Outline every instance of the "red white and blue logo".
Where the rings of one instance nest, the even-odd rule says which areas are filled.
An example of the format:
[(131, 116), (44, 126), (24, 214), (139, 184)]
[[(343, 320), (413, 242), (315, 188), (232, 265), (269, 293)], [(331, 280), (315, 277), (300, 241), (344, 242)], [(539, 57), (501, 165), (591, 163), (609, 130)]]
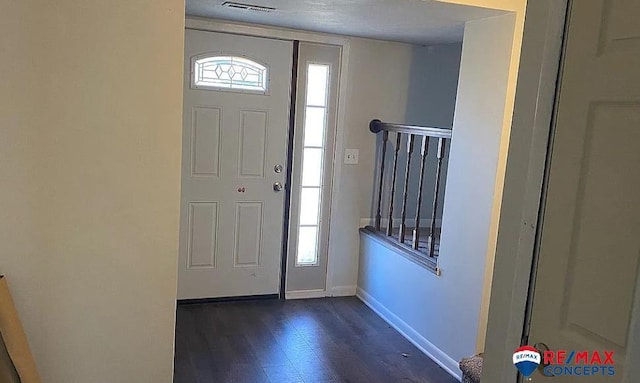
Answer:
[(539, 352), (534, 347), (528, 346), (523, 346), (518, 348), (513, 355), (513, 363), (514, 365), (524, 377), (530, 377), (533, 373), (541, 363), (541, 356)]

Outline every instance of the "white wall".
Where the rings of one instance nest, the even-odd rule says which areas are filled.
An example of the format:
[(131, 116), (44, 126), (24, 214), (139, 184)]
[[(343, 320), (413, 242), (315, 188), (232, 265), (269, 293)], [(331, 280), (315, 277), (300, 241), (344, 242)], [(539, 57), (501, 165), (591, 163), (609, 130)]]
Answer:
[(543, 175), (555, 96), (563, 33), (565, 25), (566, 1), (544, 0), (528, 2), (526, 12), (526, 25), (523, 40), (521, 63), (519, 68), (517, 92), (512, 131), (509, 138), (508, 165), (506, 171), (500, 216), (500, 224), (491, 283), (491, 302), (486, 339), (482, 381), (514, 383), (516, 374), (509, 358), (514, 349), (521, 341), (537, 224)]
[[(338, 128), (336, 157), (329, 244), (330, 263), (329, 268), (329, 285), (333, 287), (333, 293), (337, 295), (355, 295), (358, 266), (359, 238), (358, 233), (362, 219), (370, 216), (374, 177), (374, 164), (376, 152), (376, 136), (369, 131), (368, 126), (370, 121), (376, 117), (384, 121), (403, 121), (405, 116), (409, 86), (410, 68), (412, 57), (412, 45), (354, 38), (349, 43), (347, 68), (349, 74), (346, 97), (340, 107), (344, 107), (345, 123)], [(360, 150), (359, 165), (343, 165), (343, 148), (355, 148)]]
[[(481, 311), (486, 309), (486, 279), (492, 278), (486, 275), (486, 269), (492, 269), (492, 253), (488, 256), (487, 251), (491, 246), (495, 222), (493, 217), (496, 201), (496, 184), (503, 169), (501, 163), (503, 134), (505, 129), (503, 121), (508, 102), (509, 70), (511, 59), (515, 14), (490, 19), (470, 22), (466, 26), (453, 136), (443, 218), (443, 231), (441, 240), (442, 268), (469, 270), (469, 274), (459, 275), (474, 289), (468, 293), (475, 295)], [(486, 324), (485, 313), (479, 312), (472, 317), (478, 321), (477, 329), (478, 335), (476, 352), (483, 349)], [(449, 260), (457, 257), (456, 261)]]
[[(383, 121), (452, 127), (461, 50), (461, 44), (449, 44), (426, 47), (405, 44), (362, 39), (350, 39), (347, 70), (349, 74), (347, 96), (344, 104), (345, 124), (339, 127), (331, 223), (330, 250), (333, 264), (329, 266), (333, 271), (332, 284), (337, 295), (354, 293), (357, 275), (359, 243), (358, 229), (375, 215), (373, 195), (378, 176), (377, 157), (380, 138), (369, 131), (368, 124), (375, 117)], [(435, 168), (435, 152), (437, 143), (434, 139), (430, 146), (431, 157), (424, 188), (423, 218), (430, 218), (430, 204), (432, 200)], [(343, 165), (343, 148), (356, 148), (360, 150), (359, 165)], [(415, 190), (408, 203), (409, 217), (415, 217)], [(399, 167), (398, 186), (403, 182), (403, 164)], [(387, 150), (387, 163), (392, 160), (391, 142)], [(418, 179), (417, 150), (413, 170)], [(389, 172), (386, 173), (387, 184), (390, 184)], [(400, 164), (406, 163), (406, 159), (400, 159)], [(396, 139), (391, 134), (390, 142)], [(445, 167), (443, 179), (447, 176)]]
[(508, 70), (508, 79), (505, 97), (505, 103), (502, 118), (502, 128), (493, 200), (492, 213), (488, 245), (486, 251), (487, 260), (486, 264), (483, 291), (478, 340), (478, 349), (483, 349), (487, 325), (492, 282), (494, 275), (494, 264), (496, 253), (498, 229), (502, 204), (508, 150), (510, 142), (511, 130), (515, 100), (516, 88), (518, 80), (525, 16), (528, 0), (437, 0), (445, 2), (510, 11), (514, 17), (514, 29), (511, 35), (511, 55)]
[(3, 84), (0, 94), (0, 173), (4, 187), (0, 188), (0, 272), (6, 274), (39, 369), (44, 382), (171, 382), (172, 374), (178, 232), (184, 2), (139, 0), (100, 2), (57, 1), (50, 3), (24, 0), (19, 2), (3, 2), (0, 14), (0, 41), (5, 59), (0, 61)]
[[(460, 373), (457, 364), (461, 357), (472, 355), (475, 343), (475, 327), (472, 318), (468, 318), (469, 313), (473, 316), (473, 309), (469, 310), (465, 305), (476, 297), (466, 297), (465, 281), (453, 280), (451, 273), (446, 273), (441, 277), (437, 277), (434, 273), (391, 250), (376, 239), (360, 234), (360, 254), (358, 287), (357, 296), (407, 337), (419, 348), (452, 374), (459, 377)], [(460, 289), (451, 288), (457, 281), (463, 285)], [(474, 302), (473, 308), (477, 308), (479, 302)]]
[(440, 362), (451, 370), (457, 369), (455, 362), (482, 349), (484, 342), (482, 315), (484, 300), (485, 270), (488, 264), (487, 250), (490, 246), (496, 182), (504, 130), (503, 120), (507, 101), (515, 15), (508, 15), (467, 23), (463, 45), (451, 151), (443, 216), (439, 263), (443, 276), (437, 277), (364, 236), (362, 241), (359, 283), (359, 294), (366, 301), (385, 308), (416, 332), (416, 336), (427, 340), (433, 347), (432, 353)]

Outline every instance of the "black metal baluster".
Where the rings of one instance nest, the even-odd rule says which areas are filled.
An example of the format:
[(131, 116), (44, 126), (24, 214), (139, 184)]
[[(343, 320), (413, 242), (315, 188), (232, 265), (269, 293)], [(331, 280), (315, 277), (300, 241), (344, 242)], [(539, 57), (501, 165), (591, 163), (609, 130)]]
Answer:
[(384, 130), (382, 141), (382, 148), (379, 185), (378, 192), (377, 209), (375, 219), (375, 230), (378, 231), (381, 229), (381, 216), (382, 200), (384, 180), (385, 159), (386, 155), (386, 150), (389, 132)]
[(445, 148), (446, 143), (444, 138), (439, 138), (438, 144), (437, 157), (436, 177), (435, 181), (434, 194), (431, 223), (429, 235), (428, 240), (429, 256), (432, 257), (434, 256), (436, 236), (435, 234), (436, 218), (440, 188), (441, 171), (443, 159)]
[(393, 169), (391, 190), (390, 195), (390, 199), (389, 210), (387, 231), (386, 232), (387, 236), (392, 236), (393, 214), (394, 205), (395, 187), (397, 175), (397, 168), (398, 158), (402, 134), (399, 131), (396, 135), (396, 144), (395, 149)]
[(425, 169), (428, 152), (429, 137), (427, 136), (422, 136), (421, 157), (421, 162), (417, 201), (415, 224), (413, 232), (413, 247), (416, 251), (419, 249), (420, 211), (421, 211), (424, 176)]
[(399, 242), (403, 244), (405, 240), (406, 218), (406, 209), (408, 193), (410, 173), (412, 155), (413, 151), (414, 143), (414, 134), (409, 134), (407, 142), (407, 162), (405, 174), (402, 209), (401, 218), (399, 237)]

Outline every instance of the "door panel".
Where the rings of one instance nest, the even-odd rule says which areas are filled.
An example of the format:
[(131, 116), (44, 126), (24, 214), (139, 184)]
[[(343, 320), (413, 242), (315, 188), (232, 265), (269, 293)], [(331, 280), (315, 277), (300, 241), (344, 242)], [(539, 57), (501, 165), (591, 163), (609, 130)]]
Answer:
[(249, 111), (243, 110), (241, 114), (240, 139), (239, 149), (240, 157), (238, 178), (263, 178), (265, 173), (265, 164), (267, 119), (268, 113), (265, 111)]
[(218, 211), (216, 202), (189, 202), (189, 209), (188, 226), (189, 240), (187, 252), (188, 260), (187, 269), (215, 268), (216, 247), (218, 228)]
[[(292, 42), (210, 32), (187, 30), (185, 37), (184, 123), (183, 146), (182, 198), (178, 291), (178, 299), (185, 299), (273, 294), (279, 293), (280, 281), (284, 194), (273, 190), (274, 181), (284, 183), (284, 173), (273, 172), (275, 164), (285, 165), (287, 152), (292, 56)], [(247, 90), (245, 81), (252, 81), (259, 78), (260, 69), (233, 67), (238, 63), (245, 64), (250, 60), (259, 64), (256, 68), (266, 67), (266, 91)], [(195, 61), (214, 56), (222, 58), (200, 72), (196, 72)], [(217, 89), (208, 85), (224, 84), (233, 81), (236, 88)], [(236, 62), (230, 57), (241, 57)], [(195, 85), (196, 78), (201, 82)]]
[(221, 112), (220, 108), (194, 107), (192, 110), (192, 128), (190, 140), (192, 144), (191, 171), (191, 176), (218, 176), (219, 172), (220, 136)]
[(236, 204), (236, 215), (235, 219), (236, 225), (234, 235), (235, 240), (234, 253), (234, 267), (258, 267), (260, 264), (261, 248), (262, 238), (261, 239), (263, 216), (262, 202), (240, 202)]
[(601, 21), (601, 33), (598, 48), (599, 54), (604, 54), (616, 51), (640, 51), (640, 25), (637, 21), (637, 3), (632, 0), (626, 1), (609, 1), (605, 2)]
[[(532, 313), (529, 343), (543, 342), (553, 350), (582, 351), (614, 351), (615, 375), (575, 376), (564, 372), (553, 378), (553, 382), (622, 382), (625, 375), (634, 336), (633, 312), (638, 300), (637, 286), (640, 261), (640, 141), (640, 43), (640, 28), (632, 15), (640, 14), (640, 2), (623, 0), (599, 0), (595, 1), (574, 1), (571, 7), (564, 66), (560, 90), (556, 126), (551, 158)], [(533, 381), (548, 379), (541, 374), (533, 374)], [(575, 360), (569, 366), (577, 365)]]

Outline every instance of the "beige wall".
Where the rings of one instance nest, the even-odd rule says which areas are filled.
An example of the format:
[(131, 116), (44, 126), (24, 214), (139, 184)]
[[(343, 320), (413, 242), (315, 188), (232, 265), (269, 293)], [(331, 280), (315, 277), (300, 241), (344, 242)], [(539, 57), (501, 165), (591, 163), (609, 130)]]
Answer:
[(33, 32), (24, 25), (24, 21), (33, 11), (32, 3), (24, 1), (5, 1), (0, 8), (0, 50), (3, 58), (0, 62), (0, 72), (2, 76), (2, 86), (0, 90), (0, 179), (2, 183), (0, 190), (0, 274), (6, 274), (20, 313), (25, 320), (29, 338), (33, 340), (44, 333), (41, 329), (46, 319), (42, 308), (49, 303), (44, 296), (48, 287), (39, 281), (45, 268), (40, 228), (39, 215), (40, 205), (38, 197), (40, 193), (37, 174), (40, 162), (37, 157), (38, 149), (34, 144), (38, 138), (36, 126), (41, 117), (31, 111), (33, 107), (42, 103), (42, 95), (36, 91), (38, 82), (33, 74), (36, 68), (38, 34)]
[(0, 69), (4, 82), (0, 95), (0, 176), (5, 186), (0, 189), (0, 271), (7, 276), (44, 382), (171, 382), (172, 373), (178, 231), (184, 2), (142, 0), (91, 2), (65, 0), (48, 3), (31, 1), (4, 2), (0, 16), (3, 57)]

